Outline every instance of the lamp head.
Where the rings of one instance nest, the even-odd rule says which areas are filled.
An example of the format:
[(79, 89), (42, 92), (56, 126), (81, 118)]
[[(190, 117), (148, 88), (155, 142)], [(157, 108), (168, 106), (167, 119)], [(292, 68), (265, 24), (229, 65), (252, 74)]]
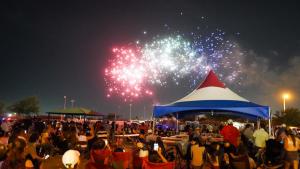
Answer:
[(288, 93), (285, 93), (282, 95), (283, 99), (289, 99), (289, 97), (290, 97)]

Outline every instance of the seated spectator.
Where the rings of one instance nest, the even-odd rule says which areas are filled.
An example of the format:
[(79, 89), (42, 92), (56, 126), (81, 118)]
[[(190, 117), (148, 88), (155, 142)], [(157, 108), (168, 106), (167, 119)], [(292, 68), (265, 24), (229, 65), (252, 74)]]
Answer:
[(65, 168), (70, 169), (76, 169), (79, 164), (80, 160), (80, 155), (79, 151), (75, 150), (69, 150), (65, 152), (62, 158), (62, 162), (65, 167)]
[(169, 156), (168, 155), (162, 140), (161, 137), (157, 137), (156, 142), (156, 144), (157, 142), (159, 147), (160, 147), (162, 155), (165, 157)]
[(24, 149), (26, 145), (26, 143), (24, 140), (17, 138), (15, 140), (11, 145), (10, 149), (7, 155), (7, 157), (2, 164), (1, 169), (20, 169), (24, 168), (25, 164), (24, 153)]
[(116, 148), (112, 154), (112, 160), (111, 158), (112, 167), (115, 169), (125, 169), (132, 168), (131, 165), (131, 156), (132, 156), (131, 152), (126, 152), (125, 149), (124, 149), (120, 147), (117, 148)]
[(8, 143), (8, 139), (7, 135), (4, 130), (0, 130), (0, 144), (6, 145), (7, 147)]
[(39, 169), (39, 166), (35, 166), (33, 163), (33, 160), (31, 156), (26, 156), (25, 161), (25, 169)]
[(85, 168), (88, 169), (96, 169), (100, 168), (103, 169), (107, 169), (111, 168), (110, 165), (110, 161), (111, 151), (105, 148), (106, 146), (104, 140), (100, 139), (93, 143), (92, 147), (91, 145), (90, 155), (90, 159), (88, 163), (86, 164)]
[(137, 146), (139, 150), (139, 157), (141, 158), (148, 157), (149, 152), (143, 143), (139, 142), (138, 141)]
[(6, 159), (8, 150), (6, 145), (0, 144), (0, 169), (2, 165), (2, 164), (4, 161)]
[(148, 158), (149, 151), (148, 150), (146, 146), (146, 145), (141, 142), (139, 142), (135, 145), (137, 146), (133, 149), (133, 168), (141, 168), (142, 166), (142, 164), (143, 160), (147, 160)]
[(163, 156), (161, 148), (159, 147), (157, 151), (153, 150), (149, 152), (149, 154), (148, 158), (149, 162), (156, 163), (166, 163), (168, 162), (166, 158)]
[(82, 151), (85, 151), (87, 148), (87, 144), (88, 142), (86, 134), (84, 130), (81, 130), (78, 135), (77, 137), (78, 141), (78, 145), (79, 144)]
[(29, 138), (29, 140), (24, 152), (26, 158), (27, 155), (31, 157), (30, 158), (32, 162), (35, 165), (33, 166), (37, 166), (37, 168), (38, 168), (40, 161), (41, 163), (42, 158), (39, 156), (38, 155), (36, 151), (36, 146), (39, 136), (37, 133), (33, 133)]

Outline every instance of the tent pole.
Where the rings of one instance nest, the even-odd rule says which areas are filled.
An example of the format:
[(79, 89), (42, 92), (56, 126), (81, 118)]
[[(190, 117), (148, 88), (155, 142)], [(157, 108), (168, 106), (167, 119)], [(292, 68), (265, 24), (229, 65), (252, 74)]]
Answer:
[(269, 112), (269, 136), (272, 136), (271, 129), (271, 118), (272, 120), (271, 114), (271, 110), (269, 106), (268, 112), (269, 110), (268, 114)]
[(152, 113), (152, 118), (151, 116), (152, 120), (152, 123), (153, 131), (151, 132), (155, 133), (155, 122), (154, 113)]
[(179, 132), (179, 128), (178, 123), (179, 125), (178, 120), (178, 111), (176, 114), (176, 131), (177, 135)]
[(257, 129), (260, 129), (260, 119), (258, 117), (257, 122)]

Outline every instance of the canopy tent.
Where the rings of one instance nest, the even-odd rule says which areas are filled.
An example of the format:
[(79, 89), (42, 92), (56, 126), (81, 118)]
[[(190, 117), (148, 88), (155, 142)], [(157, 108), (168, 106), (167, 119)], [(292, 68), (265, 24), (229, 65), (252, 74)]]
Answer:
[(179, 118), (183, 117), (187, 115), (211, 113), (217, 114), (234, 115), (253, 119), (258, 118), (269, 119), (269, 107), (260, 105), (253, 103), (238, 95), (225, 86), (218, 78), (213, 71), (210, 71), (205, 79), (199, 87), (195, 90), (186, 96), (172, 103), (165, 105), (160, 105), (154, 106), (153, 114), (155, 118), (170, 115), (174, 115)]
[(75, 107), (77, 108), (72, 108), (60, 109), (48, 112), (47, 111), (48, 116), (51, 114), (66, 115), (77, 116), (75, 115), (82, 116), (102, 116), (103, 118), (103, 115), (97, 113), (92, 111), (92, 110), (85, 108), (79, 107)]

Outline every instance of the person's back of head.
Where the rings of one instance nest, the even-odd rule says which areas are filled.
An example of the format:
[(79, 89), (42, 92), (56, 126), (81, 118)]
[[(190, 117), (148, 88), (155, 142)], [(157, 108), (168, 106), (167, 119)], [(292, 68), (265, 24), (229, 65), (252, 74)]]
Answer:
[(116, 152), (124, 152), (124, 149), (120, 147), (118, 147), (113, 151)]
[(261, 128), (265, 130), (266, 125), (264, 124), (266, 123), (261, 123), (260, 125), (260, 129)]
[(193, 137), (192, 140), (192, 144), (197, 145), (200, 147), (201, 146), (203, 146), (202, 140), (198, 137)]
[(158, 151), (150, 151), (148, 157), (149, 162), (156, 163), (161, 163), (162, 161), (157, 152)]
[(286, 130), (287, 136), (291, 138), (293, 142), (293, 145), (296, 146), (296, 138), (291, 128), (289, 128)]
[(30, 137), (29, 136), (29, 141), (30, 143), (34, 143), (38, 140), (39, 136), (38, 133), (32, 133)]
[(6, 136), (5, 135), (5, 131), (1, 129), (0, 130), (0, 137)]
[(247, 125), (246, 123), (245, 129), (253, 127), (252, 126), (252, 125), (248, 123)]
[(105, 141), (102, 139), (98, 139), (93, 143), (91, 148), (95, 150), (101, 150), (105, 148)]

